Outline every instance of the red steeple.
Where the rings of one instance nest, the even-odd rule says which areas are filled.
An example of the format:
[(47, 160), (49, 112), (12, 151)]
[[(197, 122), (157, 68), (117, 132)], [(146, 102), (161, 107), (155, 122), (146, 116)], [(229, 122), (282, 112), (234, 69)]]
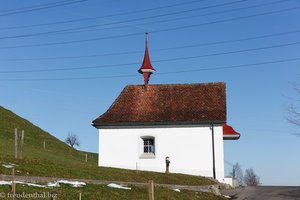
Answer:
[(149, 80), (150, 79), (150, 75), (154, 72), (155, 72), (155, 69), (152, 67), (149, 54), (148, 49), (148, 34), (146, 31), (146, 44), (144, 58), (143, 63), (142, 65), (138, 71), (139, 73), (143, 74), (144, 78), (144, 81), (145, 89), (147, 89)]

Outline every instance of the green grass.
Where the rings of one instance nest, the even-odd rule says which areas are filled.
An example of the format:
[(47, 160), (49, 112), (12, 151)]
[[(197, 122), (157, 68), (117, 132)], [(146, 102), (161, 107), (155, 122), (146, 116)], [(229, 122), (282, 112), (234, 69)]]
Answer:
[[(18, 134), (20, 135), (22, 129), (25, 133), (23, 151), (23, 155), (29, 158), (40, 159), (44, 159), (51, 160), (55, 162), (79, 162), (85, 159), (85, 152), (77, 151), (51, 135), (40, 128), (34, 125), (27, 120), (20, 117), (8, 110), (7, 110), (0, 106), (0, 155), (14, 155), (14, 131), (16, 127), (18, 130)], [(95, 164), (97, 163), (97, 154), (93, 153), (89, 153), (89, 160)], [(46, 148), (44, 151), (43, 145), (45, 139), (46, 143)]]
[[(205, 185), (214, 184), (211, 180), (198, 176), (192, 176), (180, 174), (169, 174), (120, 169), (103, 167), (97, 167), (97, 161), (98, 155), (94, 153), (88, 153), (88, 163), (85, 162), (85, 152), (78, 151), (70, 147), (63, 142), (54, 137), (33, 124), (10, 111), (0, 107), (0, 162), (14, 163), (18, 165), (15, 170), (17, 175), (41, 176), (46, 176), (67, 178), (95, 179), (121, 181), (138, 182), (146, 182), (149, 180), (153, 180), (157, 183), (192, 185)], [(18, 128), (19, 132), (24, 129), (25, 135), (23, 151), (23, 159), (14, 159), (14, 129)], [(6, 169), (0, 164), (0, 173), (5, 174), (11, 174), (11, 169)], [(43, 148), (43, 141), (46, 140), (46, 149)]]
[[(104, 180), (114, 181), (137, 182), (148, 182), (148, 180), (154, 180), (155, 183), (173, 184), (190, 185), (207, 185), (214, 184), (214, 182), (206, 178), (198, 176), (194, 176), (181, 174), (169, 174), (153, 172), (139, 171), (122, 169), (103, 167), (98, 167), (97, 165), (93, 164), (86, 163), (82, 161), (75, 164), (75, 166), (73, 162), (70, 163), (66, 162), (63, 164), (59, 164), (55, 162), (47, 160), (35, 159), (15, 159), (11, 156), (0, 156), (0, 160), (9, 163), (13, 163), (18, 165), (15, 167), (16, 175), (47, 176), (63, 178), (95, 179)], [(11, 174), (12, 169), (6, 169), (0, 165), (0, 173), (5, 174)]]
[[(140, 182), (145, 183), (153, 179), (155, 183), (168, 184), (193, 185), (207, 185), (214, 184), (214, 182), (203, 177), (178, 174), (170, 174), (130, 170), (102, 167), (97, 167), (98, 154), (79, 151), (70, 147), (50, 134), (10, 111), (0, 107), (0, 174), (11, 174), (12, 170), (1, 166), (6, 163), (12, 163), (16, 164), (15, 171), (15, 175), (30, 176), (39, 176), (63, 178), (84, 179), (94, 179), (111, 181)], [(38, 188), (18, 185), (17, 190), (20, 193), (24, 192), (26, 193), (50, 191), (55, 190), (61, 199), (77, 199), (78, 192), (82, 191), (83, 199), (147, 199), (147, 189), (142, 187), (133, 187), (131, 191), (116, 189), (112, 189), (102, 185), (88, 185), (80, 189), (67, 186), (52, 189)], [(156, 199), (221, 199), (209, 193), (199, 193), (188, 191), (183, 191), (179, 193), (165, 188), (156, 187), (155, 190)], [(18, 127), (19, 133), (24, 129), (25, 133), (23, 151), (23, 159), (14, 159), (14, 129)], [(10, 192), (9, 186), (0, 186), (0, 192)], [(88, 153), (88, 163), (85, 162), (85, 154)], [(46, 140), (46, 149), (43, 148), (43, 141)]]
[[(78, 199), (80, 192), (82, 196), (82, 199), (97, 200), (107, 199), (112, 200), (148, 200), (148, 191), (146, 187), (141, 187), (129, 186), (132, 190), (127, 190), (112, 188), (110, 188), (105, 185), (93, 185), (89, 184), (81, 188), (75, 188), (65, 185), (61, 185), (61, 187), (51, 188), (38, 188), (34, 187), (24, 186), (17, 184), (16, 190), (16, 194), (20, 195), (23, 193), (28, 195), (36, 193), (40, 195), (48, 196), (48, 194), (55, 192), (57, 195), (58, 199), (69, 200), (74, 200)], [(202, 200), (224, 200), (225, 198), (208, 193), (198, 192), (183, 190), (179, 192), (174, 191), (166, 188), (159, 187), (155, 187), (154, 191), (155, 199), (164, 200)], [(0, 186), (0, 191), (6, 195), (7, 197), (11, 190), (11, 186)], [(13, 198), (0, 198), (4, 200), (12, 199)], [(26, 198), (26, 199), (33, 200), (37, 198)], [(49, 198), (38, 198), (39, 199), (51, 199)]]

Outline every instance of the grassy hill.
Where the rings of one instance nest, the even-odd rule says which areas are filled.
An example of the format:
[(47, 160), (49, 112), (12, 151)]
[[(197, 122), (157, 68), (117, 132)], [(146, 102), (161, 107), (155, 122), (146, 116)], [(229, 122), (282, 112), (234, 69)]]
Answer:
[[(198, 176), (194, 176), (179, 174), (169, 174), (130, 170), (120, 169), (114, 168), (98, 167), (97, 164), (98, 155), (94, 153), (88, 153), (88, 162), (85, 162), (85, 156), (87, 152), (83, 152), (72, 148), (35, 125), (34, 125), (27, 120), (22, 118), (10, 111), (0, 106), (0, 174), (11, 174), (12, 170), (4, 167), (3, 164), (8, 163), (12, 163), (16, 164), (15, 169), (16, 175), (57, 177), (62, 178), (71, 178), (94, 179), (113, 181), (138, 182), (147, 182), (152, 179), (156, 183), (188, 185), (206, 185), (215, 184), (211, 180)], [(109, 199), (119, 199), (121, 194), (122, 199), (135, 199), (133, 198), (126, 198), (128, 192), (124, 191), (115, 191), (102, 186), (96, 186), (90, 185), (84, 189), (87, 196), (89, 191), (91, 195), (97, 190), (108, 195)], [(19, 134), (23, 129), (25, 133), (23, 151), (23, 159), (14, 159), (14, 129), (17, 128)], [(133, 186), (133, 195), (145, 195), (147, 192), (146, 188), (139, 189)], [(200, 199), (196, 196), (200, 194), (187, 191), (185, 193), (181, 193), (178, 197), (185, 195), (189, 196), (189, 199)], [(157, 190), (162, 195), (167, 194), (172, 196), (176, 195), (164, 188), (158, 188)], [(58, 190), (62, 196), (75, 189), (63, 187)], [(29, 187), (22, 187), (22, 190), (29, 191), (36, 190)], [(3, 190), (10, 191), (6, 186), (0, 186), (0, 192)], [(206, 199), (214, 199), (214, 196), (208, 195)], [(46, 139), (46, 149), (43, 148), (43, 143)], [(111, 197), (116, 194), (116, 198)], [(38, 189), (41, 191), (46, 189)]]
[[(84, 160), (85, 156), (85, 152), (81, 152), (74, 149), (64, 143), (38, 127), (29, 122), (29, 121), (18, 116), (12, 112), (0, 106), (0, 149), (1, 155), (14, 155), (14, 131), (16, 127), (18, 130), (18, 134), (21, 134), (21, 130), (24, 130), (25, 134), (24, 140), (23, 153), (24, 157), (28, 158), (41, 159), (45, 159), (50, 160), (54, 162), (78, 162)], [(97, 154), (90, 153), (88, 157), (93, 158), (93, 162), (96, 163), (97, 161)], [(46, 142), (46, 149), (43, 148), (44, 139)]]

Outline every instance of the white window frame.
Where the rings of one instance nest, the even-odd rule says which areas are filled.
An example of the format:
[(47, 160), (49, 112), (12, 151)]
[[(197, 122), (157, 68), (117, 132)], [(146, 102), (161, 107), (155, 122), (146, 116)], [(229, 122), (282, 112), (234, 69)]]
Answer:
[[(140, 158), (143, 159), (151, 159), (155, 158), (156, 146), (156, 140), (154, 136), (150, 136), (148, 135), (146, 136), (142, 136), (140, 137), (141, 141), (141, 153)], [(145, 147), (145, 142), (147, 140), (153, 140), (153, 145), (150, 145), (148, 142), (148, 147), (148, 148), (152, 148), (152, 151), (150, 152), (145, 152), (145, 148), (146, 146), (147, 147), (146, 145)]]

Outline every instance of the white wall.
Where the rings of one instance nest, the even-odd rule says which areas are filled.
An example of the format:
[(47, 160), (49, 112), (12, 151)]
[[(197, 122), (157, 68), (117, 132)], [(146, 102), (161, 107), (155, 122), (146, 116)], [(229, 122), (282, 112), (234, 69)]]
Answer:
[(224, 177), (224, 178), (222, 182), (231, 186), (233, 186), (233, 181), (232, 177)]
[[(212, 132), (210, 126), (200, 126), (199, 127), (147, 128), (103, 129), (99, 130), (99, 166), (115, 167), (119, 168), (134, 169), (162, 172), (165, 172), (165, 157), (169, 156), (171, 161), (170, 168), (170, 173), (181, 173), (211, 177), (213, 177), (212, 144)], [(215, 152), (216, 174), (218, 180), (222, 180), (224, 176), (223, 139), (222, 126), (214, 126), (215, 140)], [(143, 152), (143, 143), (142, 136), (151, 136), (155, 137), (155, 158), (140, 158)]]

